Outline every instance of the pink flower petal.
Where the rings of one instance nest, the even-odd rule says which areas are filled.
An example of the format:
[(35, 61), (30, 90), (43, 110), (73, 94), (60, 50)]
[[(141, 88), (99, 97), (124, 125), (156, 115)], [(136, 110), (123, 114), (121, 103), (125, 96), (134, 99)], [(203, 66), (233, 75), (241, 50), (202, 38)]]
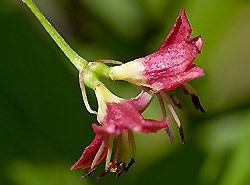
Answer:
[(164, 90), (166, 91), (171, 90), (183, 84), (184, 83), (193, 79), (205, 75), (202, 69), (194, 65), (193, 62), (201, 51), (203, 42), (200, 36), (194, 38), (190, 38), (192, 31), (187, 19), (185, 12), (181, 10), (180, 14), (176, 21), (176, 22), (159, 50), (139, 60), (142, 62), (145, 68), (144, 73), (146, 77), (146, 82), (145, 86), (150, 87), (157, 91)]
[(133, 108), (140, 112), (142, 112), (147, 108), (151, 101), (152, 97), (152, 95), (146, 92), (141, 92), (136, 98), (128, 99), (130, 100), (125, 100), (126, 102), (132, 106), (133, 106)]
[(151, 84), (152, 88), (158, 90), (172, 90), (176, 88), (182, 84), (189, 81), (199, 77), (204, 76), (204, 72), (203, 69), (198, 66), (193, 65), (193, 67), (187, 71), (185, 72), (183, 72), (179, 75), (166, 76), (162, 75), (162, 77), (157, 80), (157, 82)]
[(176, 21), (171, 30), (162, 44), (160, 48), (161, 49), (162, 49), (172, 44), (177, 44), (184, 41), (189, 38), (192, 32), (192, 30), (188, 20), (186, 16), (185, 10), (183, 9), (181, 9), (178, 17)]
[(143, 118), (142, 115), (129, 104), (126, 102), (123, 102), (119, 103), (108, 103), (106, 117), (104, 118), (104, 122), (103, 126), (93, 125), (93, 129), (96, 134), (100, 135), (121, 134), (121, 131), (124, 129), (133, 131), (138, 132), (146, 133), (155, 132), (163, 128), (166, 128), (168, 123), (168, 119), (161, 121), (146, 119)]
[[(103, 137), (99, 135), (96, 135), (94, 139), (90, 144), (90, 145), (85, 148), (79, 160), (73, 165), (72, 164), (71, 170), (74, 170), (80, 168), (84, 169), (90, 167), (95, 156), (101, 145), (103, 141)], [(107, 148), (106, 146), (102, 154), (97, 163), (98, 164), (102, 161), (105, 156), (107, 152)]]
[[(159, 131), (161, 129), (166, 128), (169, 122), (169, 120), (170, 119), (166, 118), (165, 119), (161, 121), (150, 119), (145, 119), (144, 123), (138, 127), (138, 131), (144, 133), (151, 133)], [(135, 128), (134, 131), (136, 131)]]

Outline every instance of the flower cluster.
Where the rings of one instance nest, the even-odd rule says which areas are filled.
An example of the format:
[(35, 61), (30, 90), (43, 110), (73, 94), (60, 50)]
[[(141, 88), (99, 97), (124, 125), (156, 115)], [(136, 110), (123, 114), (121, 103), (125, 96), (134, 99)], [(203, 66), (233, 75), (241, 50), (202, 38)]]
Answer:
[[(194, 60), (201, 51), (203, 43), (201, 36), (191, 37), (192, 30), (185, 13), (184, 9), (181, 9), (178, 18), (167, 36), (158, 50), (144, 57), (139, 58), (124, 64), (118, 61), (108, 60), (100, 60), (90, 63), (80, 56), (72, 49), (43, 15), (32, 0), (23, 1), (39, 21), (51, 37), (69, 59), (79, 72), (79, 81), (85, 106), (90, 113), (96, 114), (98, 123), (91, 124), (95, 137), (91, 143), (85, 148), (80, 158), (70, 169), (73, 170), (80, 168), (89, 170), (81, 178), (85, 178), (94, 172), (98, 165), (106, 158), (105, 170), (97, 177), (98, 180), (110, 172), (115, 173), (117, 177), (128, 170), (135, 161), (136, 145), (135, 147), (134, 133), (137, 132), (146, 134), (156, 132), (160, 130), (165, 130), (170, 140), (173, 141), (173, 136), (169, 126), (171, 116), (175, 121), (178, 127), (182, 143), (185, 143), (183, 130), (180, 120), (175, 111), (174, 106), (181, 109), (182, 105), (174, 93), (169, 95), (165, 92), (171, 91), (179, 87), (183, 90), (185, 94), (190, 95), (195, 108), (205, 113), (196, 92), (188, 82), (204, 75), (203, 69), (193, 64)], [(125, 99), (118, 97), (111, 93), (107, 87), (100, 81), (99, 77), (108, 78), (112, 80), (123, 80), (138, 86), (142, 91), (137, 97), (129, 99)], [(158, 98), (163, 116), (162, 120), (146, 119), (142, 116), (142, 112), (148, 107), (154, 95)], [(88, 102), (85, 87), (86, 86), (94, 90), (98, 104), (98, 111), (92, 110)], [(104, 63), (117, 64), (111, 68)], [(166, 113), (166, 107), (171, 114), (168, 118)]]
[[(203, 69), (193, 64), (194, 60), (201, 51), (203, 43), (201, 36), (191, 37), (192, 30), (189, 23), (184, 10), (182, 8), (174, 25), (159, 49), (151, 54), (124, 64), (109, 67), (104, 64), (105, 62), (119, 64), (115, 61), (105, 60), (93, 62), (88, 64), (88, 70), (84, 70), (80, 71), (80, 83), (85, 104), (88, 111), (97, 115), (98, 124), (94, 123), (92, 126), (95, 136), (94, 140), (84, 150), (80, 158), (71, 168), (72, 170), (80, 168), (84, 169), (89, 168), (88, 172), (81, 178), (85, 178), (95, 171), (98, 164), (106, 158), (105, 170), (96, 178), (99, 179), (110, 172), (114, 172), (118, 178), (123, 172), (128, 170), (135, 161), (135, 149), (134, 132), (145, 133), (152, 133), (164, 129), (172, 142), (173, 136), (168, 126), (170, 119), (166, 113), (166, 108), (168, 108), (179, 129), (179, 133), (182, 141), (184, 144), (184, 135), (180, 120), (177, 115), (174, 109), (174, 105), (179, 108), (183, 106), (173, 93), (169, 96), (165, 93), (180, 87), (183, 89), (184, 93), (190, 95), (196, 108), (202, 112), (205, 112), (195, 91), (187, 82), (204, 75)], [(113, 80), (125, 80), (142, 88), (142, 92), (137, 97), (130, 99), (123, 99), (116, 96), (109, 91), (103, 83), (98, 80), (98, 75), (104, 76)], [(160, 103), (163, 119), (161, 120), (145, 119), (141, 114), (149, 105), (153, 96), (157, 97)], [(98, 103), (98, 111), (93, 111), (90, 107), (87, 101), (84, 84), (93, 89), (95, 93)]]

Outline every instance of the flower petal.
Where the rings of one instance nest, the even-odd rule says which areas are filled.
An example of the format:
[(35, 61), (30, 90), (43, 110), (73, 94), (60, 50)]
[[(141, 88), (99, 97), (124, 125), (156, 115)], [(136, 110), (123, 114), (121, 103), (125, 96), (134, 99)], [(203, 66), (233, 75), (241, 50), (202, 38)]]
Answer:
[(160, 48), (161, 49), (166, 47), (172, 44), (177, 44), (186, 40), (189, 38), (192, 32), (192, 30), (188, 20), (184, 9), (181, 9), (178, 17), (170, 32), (169, 33), (166, 38), (163, 42)]
[[(171, 90), (179, 86), (183, 83), (204, 75), (203, 70), (200, 68), (195, 66), (193, 63), (197, 56), (201, 51), (203, 43), (201, 36), (198, 36), (194, 38), (191, 38), (192, 29), (189, 23), (186, 15), (184, 9), (181, 9), (178, 17), (174, 25), (159, 49), (153, 53), (141, 58), (136, 59), (123, 65), (119, 66), (119, 70), (114, 68), (111, 69), (112, 73), (110, 75), (112, 79), (126, 80), (137, 85), (151, 88), (155, 91), (159, 91), (162, 90), (166, 91)], [(135, 74), (137, 75), (130, 75)]]
[[(98, 135), (96, 135), (94, 139), (90, 144), (90, 145), (85, 148), (79, 160), (73, 165), (72, 164), (71, 170), (74, 170), (80, 168), (84, 169), (90, 167), (91, 164), (103, 141), (104, 141), (102, 136)], [(102, 161), (105, 156), (107, 152), (107, 148), (106, 146), (102, 154), (97, 163), (98, 164)]]
[(191, 68), (185, 72), (183, 72), (180, 74), (168, 76), (169, 75), (161, 75), (163, 76), (153, 83), (151, 83), (151, 87), (156, 90), (160, 91), (161, 90), (172, 90), (181, 85), (184, 83), (199, 77), (204, 76), (204, 72), (203, 69), (198, 66), (193, 65), (192, 68)]
[(125, 129), (128, 130), (145, 133), (155, 132), (163, 128), (166, 128), (168, 123), (168, 119), (164, 119), (163, 121), (160, 121), (148, 119), (144, 119), (140, 113), (136, 110), (131, 105), (124, 101), (125, 102), (115, 103), (108, 103), (107, 108), (107, 114), (104, 120), (104, 124), (101, 126), (94, 124), (92, 125), (93, 129), (96, 134), (106, 136), (106, 135), (115, 134), (121, 134), (121, 131)]
[(161, 121), (150, 119), (145, 119), (145, 120), (142, 125), (137, 126), (139, 127), (133, 128), (134, 131), (136, 131), (144, 133), (151, 133), (156, 132), (164, 128), (166, 128), (169, 122), (169, 118), (165, 118), (165, 119)]
[(152, 97), (152, 95), (146, 92), (142, 91), (137, 97), (127, 100), (124, 100), (128, 103), (132, 106), (133, 106), (133, 108), (140, 112), (142, 112), (147, 108), (151, 101)]

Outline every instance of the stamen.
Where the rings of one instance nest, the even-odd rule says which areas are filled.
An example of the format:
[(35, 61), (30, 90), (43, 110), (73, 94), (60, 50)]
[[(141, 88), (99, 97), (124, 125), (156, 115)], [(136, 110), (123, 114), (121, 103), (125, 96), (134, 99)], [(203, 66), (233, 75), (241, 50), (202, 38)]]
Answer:
[(180, 110), (182, 107), (182, 103), (181, 105), (180, 100), (175, 96), (177, 95), (172, 95), (174, 94), (170, 95), (170, 97), (175, 106), (179, 108)]
[(114, 157), (114, 161), (117, 162), (119, 157), (120, 150), (122, 142), (122, 135), (120, 134), (117, 139), (117, 143), (115, 152)]
[(168, 98), (164, 92), (160, 92), (161, 95), (166, 104), (167, 104), (168, 108), (172, 115), (174, 119), (178, 126), (179, 128), (181, 125), (180, 121), (173, 107), (170, 103), (168, 99)]
[(127, 130), (123, 130), (122, 133), (124, 139), (123, 140), (124, 142), (122, 156), (122, 162), (123, 160), (126, 164), (129, 160), (129, 141), (128, 132)]
[(201, 104), (198, 96), (196, 91), (195, 90), (190, 84), (186, 83), (184, 84), (183, 85), (184, 93), (190, 95), (192, 99), (193, 105), (194, 103), (195, 108), (203, 113), (205, 113), (205, 109), (203, 108)]
[(166, 132), (171, 143), (172, 141), (173, 143), (173, 135), (169, 127), (167, 126), (165, 129)]
[[(164, 120), (165, 117), (166, 119), (166, 110), (164, 102), (162, 97), (160, 93), (159, 94), (158, 92), (157, 97), (159, 101), (162, 114)], [(173, 136), (171, 131), (169, 127), (167, 126), (165, 129), (168, 136), (171, 142), (173, 142)]]
[(200, 112), (205, 113), (205, 111), (200, 102), (199, 97), (195, 95), (191, 95), (192, 101), (196, 109), (202, 111)]
[(117, 170), (117, 161), (112, 161), (110, 165), (110, 170), (108, 171), (115, 173)]
[(183, 144), (184, 142), (184, 136), (183, 129), (181, 125), (181, 123), (173, 107), (170, 103), (168, 98), (164, 92), (160, 92), (160, 94), (162, 97), (164, 101), (168, 107), (168, 108), (174, 119), (179, 129), (179, 133), (182, 141)]
[(92, 110), (88, 102), (88, 100), (85, 87), (84, 82), (84, 73), (85, 72), (81, 71), (79, 73), (79, 82), (82, 94), (84, 104), (88, 112), (92, 114), (96, 114), (96, 115), (98, 114), (97, 111)]
[(117, 171), (116, 176), (117, 178), (120, 177), (121, 174), (125, 171), (126, 167), (125, 163), (120, 163), (118, 166), (118, 173)]
[(165, 117), (166, 119), (166, 110), (163, 99), (160, 93), (159, 94), (158, 92), (157, 97), (159, 101), (162, 114), (164, 120)]
[(119, 156), (121, 146), (122, 142), (122, 135), (120, 134), (117, 139), (117, 142), (115, 152), (113, 161), (110, 163), (110, 172), (116, 172), (117, 170), (117, 163)]
[(105, 146), (105, 141), (103, 141), (98, 151), (95, 156), (93, 162), (92, 160), (91, 169), (93, 169), (100, 158), (104, 150)]
[(80, 177), (82, 179), (86, 178), (93, 173), (96, 169), (96, 167), (92, 168), (90, 168), (86, 174)]
[(185, 141), (183, 127), (181, 125), (178, 130), (179, 130), (179, 132), (182, 142), (182, 144), (185, 144)]
[(134, 135), (132, 131), (128, 131), (129, 142), (130, 144), (131, 153), (132, 157), (136, 157), (136, 145)]
[(126, 173), (128, 171), (135, 162), (135, 161), (132, 157), (130, 161), (128, 164), (125, 169)]
[(192, 94), (197, 96), (197, 93), (193, 87), (188, 83), (184, 83), (183, 86), (183, 87), (185, 94), (192, 95)]
[(114, 137), (112, 136), (110, 136), (108, 140), (108, 150), (107, 154), (106, 161), (105, 169), (108, 170), (110, 166), (111, 157), (112, 155), (113, 145), (113, 141)]

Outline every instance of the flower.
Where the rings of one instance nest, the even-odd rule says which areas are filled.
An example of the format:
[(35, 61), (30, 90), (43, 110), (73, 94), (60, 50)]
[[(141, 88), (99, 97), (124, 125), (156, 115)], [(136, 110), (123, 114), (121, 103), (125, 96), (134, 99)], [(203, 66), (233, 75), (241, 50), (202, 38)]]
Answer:
[[(114, 95), (102, 84), (100, 84), (96, 87), (95, 92), (98, 103), (98, 113), (97, 117), (99, 124), (92, 124), (92, 127), (96, 135), (94, 139), (89, 146), (85, 148), (81, 157), (71, 168), (73, 170), (79, 168), (90, 168), (88, 172), (82, 177), (87, 177), (95, 170), (97, 165), (106, 157), (106, 162), (105, 169), (102, 174), (97, 177), (98, 180), (109, 172), (116, 172), (116, 176), (120, 176), (122, 172), (127, 171), (134, 162), (135, 152), (135, 145), (133, 132), (148, 133), (156, 132), (159, 130), (168, 128), (168, 118), (166, 118), (161, 121), (143, 118), (141, 114), (150, 103), (152, 96), (146, 92), (141, 92), (136, 98), (125, 100)], [(111, 161), (114, 141), (116, 144), (115, 152)]]
[(194, 38), (191, 38), (192, 29), (191, 28), (185, 13), (184, 9), (181, 9), (178, 17), (174, 25), (159, 49), (153, 53), (141, 58), (136, 59), (132, 61), (119, 66), (115, 66), (111, 68), (110, 73), (110, 78), (114, 80), (125, 80), (140, 86), (148, 87), (152, 89), (156, 92), (161, 91), (167, 91), (172, 90), (181, 85), (193, 79), (204, 75), (203, 69), (193, 64), (193, 62), (201, 51), (203, 43), (201, 36), (198, 36)]
[(197, 56), (201, 51), (203, 43), (201, 36), (191, 38), (192, 30), (185, 13), (184, 9), (181, 9), (178, 17), (175, 23), (160, 47), (160, 49), (144, 57), (139, 58), (119, 66), (111, 67), (109, 75), (112, 80), (124, 80), (142, 87), (146, 87), (150, 89), (158, 96), (161, 106), (163, 117), (166, 117), (166, 112), (164, 103), (166, 104), (179, 128), (179, 132), (183, 143), (184, 143), (184, 136), (181, 124), (179, 119), (171, 104), (170, 100), (171, 98), (173, 104), (179, 108), (182, 106), (176, 96), (172, 95), (168, 98), (164, 92), (173, 90), (181, 85), (185, 93), (192, 96), (192, 101), (197, 109), (204, 113), (205, 111), (201, 105), (196, 92), (187, 82), (204, 75), (203, 69), (193, 64), (193, 63)]

